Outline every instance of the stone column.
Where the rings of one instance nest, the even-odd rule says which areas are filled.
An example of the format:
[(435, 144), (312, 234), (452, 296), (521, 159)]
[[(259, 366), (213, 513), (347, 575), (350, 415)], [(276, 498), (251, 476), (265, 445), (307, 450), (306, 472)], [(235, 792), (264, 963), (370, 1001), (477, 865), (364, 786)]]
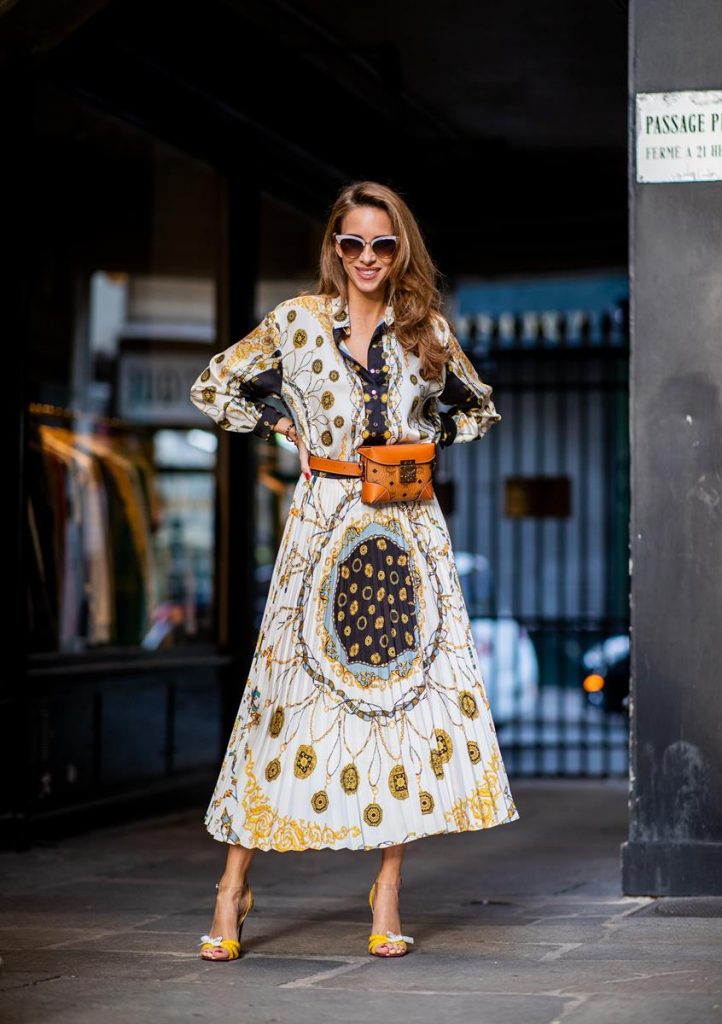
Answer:
[(622, 846), (622, 888), (626, 894), (693, 895), (722, 894), (722, 180), (637, 182), (635, 112), (637, 94), (697, 90), (722, 90), (722, 5), (716, 0), (630, 0), (630, 85), (629, 132), (631, 335), (630, 396), (631, 489), (630, 555), (631, 563), (632, 722), (629, 839)]

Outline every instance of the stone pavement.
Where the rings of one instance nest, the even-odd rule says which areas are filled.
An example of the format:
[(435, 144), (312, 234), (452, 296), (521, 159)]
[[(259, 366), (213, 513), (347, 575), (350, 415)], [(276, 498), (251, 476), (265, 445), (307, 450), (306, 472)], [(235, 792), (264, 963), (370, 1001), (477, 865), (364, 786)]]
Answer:
[(220, 874), (224, 847), (207, 836), (201, 823), (202, 809), (37, 846), (27, 853), (0, 853), (3, 899), (0, 921), (0, 1021), (123, 1024), (205, 1021), (280, 1024), (442, 1022), (446, 1024), (722, 1024), (722, 912), (719, 899), (624, 897), (620, 891), (620, 844), (626, 837), (627, 785), (618, 781), (511, 780), (520, 820), (484, 831), (429, 838), (409, 844), (401, 893), (402, 930), (416, 939), (410, 956), (382, 961), (365, 953), (371, 918), (366, 900), (379, 855), (351, 851), (256, 854), (252, 877), (256, 906), (243, 927), (244, 956), (233, 963), (206, 963), (197, 958), (197, 940), (210, 926), (215, 881)]

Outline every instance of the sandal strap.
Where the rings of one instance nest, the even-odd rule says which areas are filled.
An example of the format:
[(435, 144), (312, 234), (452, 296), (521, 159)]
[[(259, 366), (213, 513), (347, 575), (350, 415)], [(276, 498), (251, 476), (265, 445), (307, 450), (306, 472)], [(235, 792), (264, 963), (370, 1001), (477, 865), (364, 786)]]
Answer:
[(239, 940), (212, 937), (208, 935), (204, 935), (201, 940), (200, 944), (200, 954), (202, 959), (208, 959), (219, 960), (220, 958), (209, 958), (203, 956), (204, 951), (211, 950), (224, 949), (228, 954), (225, 960), (234, 960), (239, 958), (241, 954), (241, 944)]
[(382, 942), (400, 942), (402, 941), (412, 943), (414, 942), (413, 937), (393, 932), (388, 932), (386, 933), (375, 933), (369, 936), (369, 942), (373, 941), (382, 940)]
[[(199, 944), (201, 949), (210, 948), (216, 948), (220, 947), (226, 949), (232, 956), (240, 954), (241, 945), (238, 940), (230, 939), (222, 939), (218, 940), (210, 937), (204, 936)], [(207, 939), (210, 941), (205, 941)]]
[[(199, 945), (205, 944), (220, 945), (224, 941), (223, 936), (213, 937), (209, 935), (205, 934), (200, 939)], [(234, 941), (232, 940), (224, 940), (226, 941)]]

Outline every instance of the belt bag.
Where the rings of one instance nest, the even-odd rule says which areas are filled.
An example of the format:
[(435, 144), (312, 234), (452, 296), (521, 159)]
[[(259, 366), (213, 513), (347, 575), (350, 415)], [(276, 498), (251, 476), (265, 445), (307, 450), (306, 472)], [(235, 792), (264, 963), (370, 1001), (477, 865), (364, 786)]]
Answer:
[(436, 462), (436, 442), (362, 446), (357, 449), (361, 459), (361, 500), (367, 504), (380, 504), (389, 502), (425, 500), (434, 498), (432, 473)]

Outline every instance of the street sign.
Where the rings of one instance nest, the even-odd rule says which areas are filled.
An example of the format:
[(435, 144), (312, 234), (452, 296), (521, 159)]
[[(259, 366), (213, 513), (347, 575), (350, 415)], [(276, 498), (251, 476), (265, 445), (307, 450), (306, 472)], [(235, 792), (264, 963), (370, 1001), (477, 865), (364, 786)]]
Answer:
[(636, 182), (693, 182), (722, 180), (722, 90), (636, 93)]

